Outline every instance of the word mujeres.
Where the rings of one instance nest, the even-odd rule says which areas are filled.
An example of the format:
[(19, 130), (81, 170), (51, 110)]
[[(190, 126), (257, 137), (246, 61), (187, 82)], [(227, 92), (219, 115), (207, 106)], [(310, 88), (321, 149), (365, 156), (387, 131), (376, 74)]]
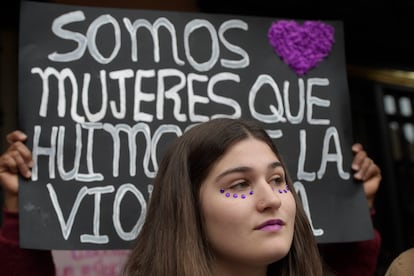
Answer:
[[(70, 68), (66, 68), (59, 72), (53, 68), (49, 67), (44, 70), (37, 67), (32, 69), (32, 74), (37, 74), (41, 77), (39, 117), (47, 117), (50, 109), (56, 107), (57, 117), (64, 118), (69, 115), (71, 120), (78, 123), (89, 122), (98, 122), (109, 118), (147, 122), (162, 120), (166, 117), (166, 101), (172, 105), (172, 116), (176, 122), (204, 122), (210, 119), (209, 116), (197, 113), (197, 106), (204, 105), (215, 111), (214, 106), (224, 106), (233, 111), (223, 114), (212, 114), (211, 118), (223, 117), (238, 118), (248, 115), (265, 123), (283, 123), (300, 124), (305, 122), (311, 125), (330, 125), (330, 119), (314, 118), (314, 108), (320, 108), (330, 109), (330, 100), (316, 95), (329, 91), (329, 80), (325, 78), (318, 78), (298, 79), (297, 89), (293, 88), (289, 81), (285, 80), (280, 87), (273, 77), (265, 74), (259, 75), (255, 82), (250, 85), (250, 90), (236, 95), (230, 91), (241, 91), (237, 85), (240, 81), (240, 77), (236, 74), (227, 72), (216, 74), (210, 78), (206, 75), (191, 73), (187, 76), (183, 73), (175, 69), (141, 70), (134, 71), (130, 69), (108, 72), (100, 70), (100, 88), (98, 92), (94, 90), (94, 96), (90, 96), (89, 84), (91, 78), (89, 73), (85, 73), (82, 80), (83, 86), (79, 87), (77, 78)], [(231, 82), (236, 84), (227, 91), (216, 91), (215, 87), (224, 82)], [(153, 89), (143, 89), (145, 81), (150, 81), (153, 85)], [(175, 78), (175, 84), (170, 86), (166, 85), (167, 78)], [(298, 94), (297, 101), (291, 102), (290, 93)], [(269, 112), (266, 114), (258, 110), (258, 103)], [(200, 84), (205, 84), (205, 90), (195, 91)], [(250, 114), (243, 114), (241, 104), (245, 104), (248, 108), (245, 112)], [(133, 78), (132, 84), (127, 87), (126, 83), (128, 78)], [(91, 97), (97, 111), (93, 112), (91, 106)], [(297, 106), (296, 115), (292, 111), (292, 106)], [(143, 110), (153, 109), (155, 113), (148, 113)], [(50, 89), (54, 81), (57, 89)], [(232, 94), (234, 98), (226, 96), (226, 92)], [(272, 97), (266, 91), (271, 91)]]

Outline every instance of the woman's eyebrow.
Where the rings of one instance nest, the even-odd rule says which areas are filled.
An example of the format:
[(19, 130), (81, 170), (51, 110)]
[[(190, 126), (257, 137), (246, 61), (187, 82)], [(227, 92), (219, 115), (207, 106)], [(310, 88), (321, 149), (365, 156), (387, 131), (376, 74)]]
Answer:
[(249, 172), (253, 170), (251, 167), (243, 166), (239, 166), (241, 167), (237, 167), (229, 169), (223, 172), (217, 176), (215, 180), (217, 181), (226, 176), (227, 175), (235, 173), (242, 173)]
[(279, 167), (283, 167), (281, 162), (280, 161), (276, 161), (274, 162), (270, 164), (269, 164), (268, 168), (271, 169), (273, 169)]
[[(216, 182), (227, 175), (234, 173), (244, 173), (249, 172), (253, 170), (253, 168), (245, 166), (239, 166), (241, 167), (237, 167), (229, 169), (225, 171), (218, 175), (215, 179)], [(274, 169), (278, 167), (282, 167), (282, 163), (280, 161), (276, 161), (274, 162), (273, 162), (268, 165), (268, 169)]]

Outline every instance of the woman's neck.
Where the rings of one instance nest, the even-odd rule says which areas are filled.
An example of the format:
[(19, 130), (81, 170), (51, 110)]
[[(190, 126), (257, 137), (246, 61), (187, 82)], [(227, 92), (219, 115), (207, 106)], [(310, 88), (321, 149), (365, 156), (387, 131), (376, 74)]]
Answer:
[(218, 263), (215, 264), (214, 268), (215, 274), (213, 275), (228, 276), (266, 276), (267, 272), (267, 266), (252, 266), (238, 263), (238, 264), (218, 262)]

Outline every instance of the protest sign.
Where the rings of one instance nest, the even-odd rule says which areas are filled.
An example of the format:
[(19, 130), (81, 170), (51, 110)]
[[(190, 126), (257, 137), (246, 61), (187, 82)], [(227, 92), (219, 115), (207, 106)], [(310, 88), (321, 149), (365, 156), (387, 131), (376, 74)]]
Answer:
[(75, 249), (127, 249), (138, 234), (145, 219), (145, 215), (159, 161), (169, 144), (193, 125), (218, 117), (255, 119), (262, 122), (282, 154), (319, 242), (353, 241), (371, 238), (373, 231), (361, 185), (352, 182), (352, 132), (345, 62), (342, 22), (297, 21), (276, 18), (90, 7), (30, 2), (23, 2), (21, 10), (19, 66), (19, 126), (29, 137), (28, 146), (32, 151), (35, 162), (30, 180), (21, 179), (20, 202), (21, 246), (32, 248)]

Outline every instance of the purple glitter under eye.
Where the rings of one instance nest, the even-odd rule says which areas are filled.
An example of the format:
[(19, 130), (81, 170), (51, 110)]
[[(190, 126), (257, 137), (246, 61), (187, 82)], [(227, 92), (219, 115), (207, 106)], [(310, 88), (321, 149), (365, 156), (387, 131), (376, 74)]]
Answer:
[[(245, 199), (247, 198), (246, 194), (241, 194), (240, 197), (238, 193), (235, 193), (225, 192), (225, 190), (224, 188), (220, 188), (220, 193), (223, 194), (228, 198), (232, 197), (236, 199), (237, 198)], [(277, 191), (280, 195), (281, 194), (289, 192), (289, 187), (286, 185), (285, 189), (278, 189)], [(254, 194), (254, 191), (252, 190), (250, 190), (248, 194), (250, 196)], [(276, 190), (273, 186), (272, 189), (272, 191), (276, 191)]]
[(287, 184), (285, 188), (286, 189), (278, 189), (278, 193), (282, 194), (283, 193), (287, 193), (289, 190), (289, 188)]
[[(231, 197), (236, 198), (246, 199), (247, 197), (247, 195), (245, 194), (241, 194), (235, 193), (225, 192), (225, 189), (224, 188), (220, 188), (220, 190), (219, 190), (221, 194), (225, 194), (226, 197), (229, 198)], [(251, 191), (249, 191), (248, 195), (253, 195), (254, 193), (252, 189)]]

